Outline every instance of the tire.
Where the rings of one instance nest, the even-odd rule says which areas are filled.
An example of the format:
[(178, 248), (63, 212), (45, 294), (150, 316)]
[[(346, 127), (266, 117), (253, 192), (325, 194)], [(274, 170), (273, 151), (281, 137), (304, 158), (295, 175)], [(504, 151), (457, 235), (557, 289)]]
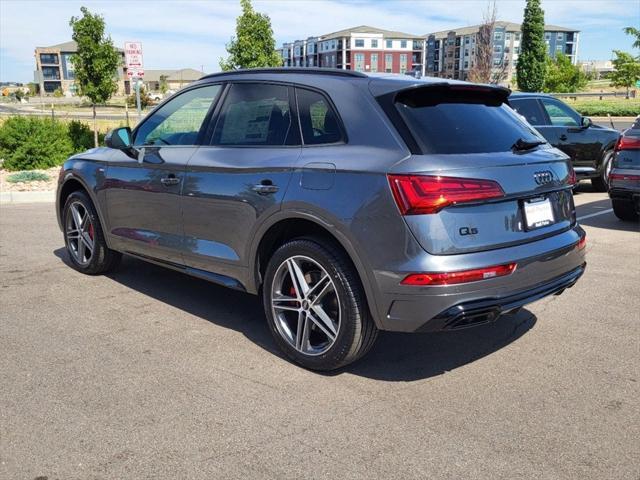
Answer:
[[(91, 275), (101, 274), (113, 270), (118, 264), (121, 258), (121, 254), (107, 247), (99, 218), (96, 209), (86, 193), (77, 190), (69, 195), (63, 208), (63, 232), (68, 255), (73, 267), (80, 272)], [(80, 222), (81, 228), (76, 228)]]
[(604, 153), (603, 158), (601, 171), (598, 177), (592, 178), (591, 182), (594, 189), (599, 192), (606, 192), (608, 189), (608, 185), (609, 175), (611, 167), (611, 163), (613, 159), (613, 150), (609, 150)]
[[(377, 337), (378, 331), (369, 312), (363, 288), (355, 268), (341, 249), (328, 242), (313, 238), (300, 238), (289, 241), (278, 248), (269, 261), (262, 290), (264, 308), (270, 330), (277, 344), (289, 359), (307, 369), (322, 371), (334, 370), (356, 361), (369, 351)], [(305, 286), (298, 281), (301, 274), (308, 292), (304, 293)]]
[(612, 200), (612, 204), (614, 213), (620, 220), (629, 221), (634, 221), (638, 220), (639, 216), (637, 212), (635, 211), (633, 203), (625, 201), (619, 200)]

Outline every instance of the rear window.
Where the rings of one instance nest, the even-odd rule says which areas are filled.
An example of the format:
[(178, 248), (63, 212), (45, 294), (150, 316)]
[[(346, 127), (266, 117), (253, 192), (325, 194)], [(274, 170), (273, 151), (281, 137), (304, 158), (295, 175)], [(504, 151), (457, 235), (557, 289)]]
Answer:
[(534, 129), (521, 120), (519, 116), (497, 96), (483, 92), (467, 91), (452, 91), (436, 88), (425, 88), (414, 92), (401, 94), (396, 101), (396, 108), (425, 153), (446, 154), (485, 153), (509, 151), (518, 139), (526, 141), (545, 141)]

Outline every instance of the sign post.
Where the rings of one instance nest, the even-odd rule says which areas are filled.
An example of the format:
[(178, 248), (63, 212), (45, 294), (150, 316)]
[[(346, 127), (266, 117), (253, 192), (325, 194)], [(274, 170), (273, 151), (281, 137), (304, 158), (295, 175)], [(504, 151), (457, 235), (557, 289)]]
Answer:
[(141, 113), (140, 90), (141, 87), (140, 81), (144, 76), (143, 58), (142, 51), (142, 46), (140, 42), (125, 42), (125, 63), (127, 70), (127, 75), (130, 80), (135, 82), (137, 114), (140, 118)]

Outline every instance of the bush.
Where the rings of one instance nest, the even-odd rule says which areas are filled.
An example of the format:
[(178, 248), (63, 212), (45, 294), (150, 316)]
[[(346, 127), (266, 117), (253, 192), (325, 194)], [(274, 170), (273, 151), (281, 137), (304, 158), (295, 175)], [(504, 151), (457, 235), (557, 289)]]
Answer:
[(50, 177), (44, 173), (35, 171), (24, 171), (7, 176), (7, 182), (13, 183), (39, 181), (46, 181), (50, 180)]
[(631, 99), (608, 99), (602, 100), (582, 99), (579, 101), (566, 101), (570, 105), (583, 116), (605, 116), (609, 115), (614, 116), (637, 116), (640, 111), (640, 101)]
[(63, 122), (47, 119), (32, 117), (9, 117), (0, 127), (0, 158), (4, 159), (3, 168), (10, 170), (23, 170), (44, 169), (60, 165), (73, 153), (73, 145), (68, 134), (68, 128)]
[[(68, 123), (68, 134), (72, 144), (74, 152), (81, 152), (89, 149), (94, 148), (94, 137), (92, 129), (86, 124), (80, 121), (73, 120)], [(103, 145), (105, 134), (98, 132), (98, 137), (99, 145)]]

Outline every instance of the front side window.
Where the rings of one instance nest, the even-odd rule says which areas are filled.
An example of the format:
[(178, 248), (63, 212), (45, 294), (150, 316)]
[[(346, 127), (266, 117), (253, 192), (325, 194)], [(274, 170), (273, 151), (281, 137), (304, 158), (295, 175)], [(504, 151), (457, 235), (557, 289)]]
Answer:
[(225, 146), (281, 146), (295, 143), (293, 137), (292, 121), (290, 111), (289, 88), (281, 85), (246, 83), (239, 83), (232, 85), (221, 109), (214, 133), (213, 144)]
[(552, 125), (557, 126), (576, 126), (580, 125), (580, 117), (576, 112), (566, 105), (556, 100), (550, 99), (542, 99), (543, 105), (548, 115)]
[(135, 133), (134, 145), (195, 145), (203, 122), (211, 106), (221, 89), (221, 85), (211, 85), (205, 87), (197, 88), (186, 92), (173, 99), (163, 106), (142, 123)]
[(302, 89), (296, 89), (296, 93), (301, 127), (303, 139), (305, 145), (314, 145), (336, 143), (343, 140), (337, 116), (327, 99), (321, 94), (313, 91)]

